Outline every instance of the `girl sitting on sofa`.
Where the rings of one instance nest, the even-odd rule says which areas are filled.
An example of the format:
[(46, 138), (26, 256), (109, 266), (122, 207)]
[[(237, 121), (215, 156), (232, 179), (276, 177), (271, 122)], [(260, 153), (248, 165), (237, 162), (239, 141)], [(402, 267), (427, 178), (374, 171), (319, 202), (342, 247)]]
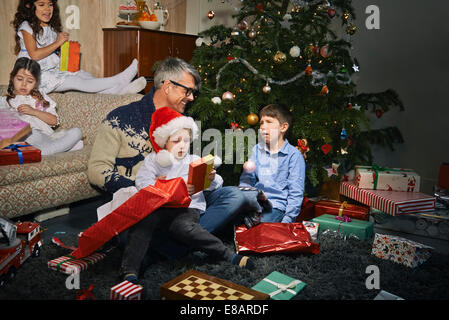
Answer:
[(40, 81), (40, 65), (35, 61), (24, 57), (17, 60), (11, 73), (6, 96), (1, 98), (0, 103), (0, 108), (9, 108), (17, 113), (17, 117), (21, 120), (29, 123), (32, 130), (30, 135), (26, 138), (26, 142), (41, 150), (41, 155), (49, 155), (62, 152), (79, 150), (83, 148), (82, 133), (79, 128), (74, 128), (67, 130), (61, 130), (56, 132), (52, 129), (59, 125), (59, 119), (56, 110), (56, 103), (44, 93), (42, 93), (37, 89)]
[(76, 72), (60, 71), (60, 57), (57, 52), (64, 43), (69, 40), (69, 34), (62, 31), (62, 27), (57, 0), (20, 0), (13, 24), (16, 32), (16, 45), (15, 52), (18, 57), (27, 57), (39, 62), (42, 74), (39, 88), (42, 93), (59, 92), (73, 90), (92, 93), (115, 94), (129, 94), (141, 92), (146, 87), (146, 81), (143, 76), (133, 81), (137, 73), (138, 62), (135, 58), (130, 66), (122, 72), (112, 77), (104, 78), (96, 78), (91, 74), (82, 70)]

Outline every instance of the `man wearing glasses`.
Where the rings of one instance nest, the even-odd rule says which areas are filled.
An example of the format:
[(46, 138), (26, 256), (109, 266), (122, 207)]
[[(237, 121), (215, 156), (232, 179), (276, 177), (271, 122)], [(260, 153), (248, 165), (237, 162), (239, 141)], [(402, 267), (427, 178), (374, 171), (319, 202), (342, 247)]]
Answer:
[[(122, 188), (130, 187), (135, 185), (135, 177), (146, 155), (150, 153), (152, 149), (149, 139), (149, 130), (152, 114), (157, 109), (167, 106), (182, 114), (185, 112), (186, 104), (194, 100), (201, 84), (201, 79), (196, 69), (184, 61), (178, 58), (167, 58), (157, 66), (154, 79), (154, 88), (140, 100), (118, 108), (109, 113), (99, 128), (88, 164), (88, 176), (90, 183), (100, 188), (106, 192), (105, 202), (111, 201), (113, 193)], [(202, 227), (213, 233), (228, 225), (237, 217), (246, 203), (245, 196), (237, 187), (225, 187), (204, 193), (208, 207), (199, 220)], [(164, 253), (170, 257), (169, 252)]]

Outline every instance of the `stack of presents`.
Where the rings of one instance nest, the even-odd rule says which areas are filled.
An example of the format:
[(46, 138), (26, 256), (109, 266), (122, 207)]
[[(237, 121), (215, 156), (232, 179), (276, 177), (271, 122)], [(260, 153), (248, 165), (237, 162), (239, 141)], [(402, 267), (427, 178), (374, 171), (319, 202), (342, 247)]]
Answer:
[[(372, 255), (401, 264), (405, 267), (414, 268), (425, 262), (431, 255), (433, 248), (406, 238), (375, 232), (380, 229), (409, 232), (430, 237), (449, 240), (449, 194), (448, 190), (449, 164), (442, 164), (438, 184), (433, 195), (428, 195), (420, 192), (420, 176), (411, 170), (390, 168), (359, 166), (355, 166), (355, 179), (338, 183), (340, 200), (326, 198), (305, 199), (297, 222), (289, 224), (275, 223), (263, 223), (250, 227), (243, 225), (235, 229), (235, 244), (238, 252), (251, 253), (295, 252), (299, 253), (318, 254), (320, 250), (319, 245), (314, 242), (320, 234), (330, 233), (336, 236), (364, 241), (372, 241)], [(275, 270), (250, 288), (194, 270), (190, 270), (163, 284), (160, 289), (161, 298), (170, 300), (289, 300), (296, 296), (307, 284)], [(80, 272), (105, 256), (94, 252), (91, 256), (81, 259), (66, 256), (50, 261), (48, 267), (66, 273)], [(142, 299), (142, 291), (141, 287), (125, 281), (110, 288), (110, 298), (119, 300)], [(382, 290), (374, 300), (397, 300), (401, 298)], [(412, 224), (416, 227), (405, 230), (400, 227)], [(429, 229), (436, 228), (439, 232), (426, 230), (425, 226)]]

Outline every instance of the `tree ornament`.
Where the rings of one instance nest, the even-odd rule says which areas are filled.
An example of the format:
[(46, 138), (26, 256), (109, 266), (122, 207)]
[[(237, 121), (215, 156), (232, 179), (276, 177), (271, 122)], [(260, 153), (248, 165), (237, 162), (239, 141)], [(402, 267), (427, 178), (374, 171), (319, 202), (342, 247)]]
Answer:
[(312, 75), (313, 70), (310, 64), (306, 67), (305, 72), (305, 74), (308, 76)]
[(350, 35), (354, 35), (356, 33), (357, 29), (355, 25), (351, 23), (346, 29), (346, 33)]
[(271, 92), (271, 86), (270, 88), (268, 81), (264, 87), (263, 87), (262, 91), (266, 94), (272, 93)]
[(233, 101), (234, 99), (235, 98), (233, 93), (229, 91), (227, 91), (223, 93), (222, 98), (224, 100), (226, 100)]
[(251, 160), (249, 160), (245, 162), (243, 166), (243, 170), (247, 173), (253, 173), (257, 168), (257, 166), (255, 162)]
[(252, 31), (251, 29), (248, 33), (248, 37), (253, 40), (254, 39), (256, 38), (257, 34), (257, 32), (256, 31), (252, 29)]
[(236, 58), (229, 54), (226, 58), (226, 59), (228, 62), (233, 60), (236, 59)]
[(324, 85), (321, 90), (319, 95), (321, 96), (326, 95), (329, 93), (329, 89), (328, 89), (327, 85)]
[(275, 54), (273, 59), (275, 63), (280, 64), (286, 62), (287, 58), (285, 54), (283, 52), (279, 51), (277, 51), (276, 54)]
[(256, 125), (259, 121), (259, 117), (256, 114), (252, 113), (247, 116), (247, 123), (252, 126)]
[(348, 20), (350, 16), (350, 15), (347, 11), (346, 14), (345, 12), (343, 16), (344, 20)]
[(290, 50), (289, 54), (294, 58), (296, 58), (300, 56), (300, 48), (297, 46), (293, 46)]
[(240, 31), (239, 30), (235, 28), (236, 29), (233, 29), (232, 33), (231, 31), (231, 36), (235, 38), (236, 37), (240, 35)]
[(384, 112), (382, 111), (384, 110), (378, 109), (377, 108), (376, 113), (377, 118), (381, 118)]
[(320, 55), (324, 58), (328, 58), (330, 56), (329, 47), (328, 45), (325, 45), (321, 47), (320, 51)]
[(302, 154), (305, 159), (307, 158), (307, 154), (306, 153), (310, 151), (310, 148), (309, 148), (307, 139), (298, 139), (297, 144), (297, 148)]
[(326, 156), (332, 149), (332, 145), (328, 144), (325, 144), (321, 146), (322, 153), (323, 152)]
[(257, 3), (256, 7), (259, 12), (263, 12), (264, 8), (263, 4), (261, 3)]
[(345, 128), (343, 128), (340, 134), (340, 138), (343, 140), (348, 138), (348, 134)]
[(215, 104), (221, 105), (220, 104), (222, 103), (222, 99), (221, 101), (220, 97), (214, 97), (210, 100)]
[(241, 21), (241, 22), (237, 24), (237, 28), (240, 30), (244, 31), (248, 29), (248, 23), (244, 20)]
[(348, 103), (348, 107), (346, 108), (351, 109), (353, 108), (353, 107), (352, 103)]
[(331, 19), (335, 17), (336, 14), (336, 10), (334, 8), (330, 8), (329, 10), (328, 8), (328, 15)]
[(239, 127), (238, 123), (234, 123), (232, 121), (230, 125), (232, 130), (235, 130), (239, 128)]
[(207, 16), (211, 21), (215, 16), (215, 12), (212, 10), (210, 10), (207, 15)]

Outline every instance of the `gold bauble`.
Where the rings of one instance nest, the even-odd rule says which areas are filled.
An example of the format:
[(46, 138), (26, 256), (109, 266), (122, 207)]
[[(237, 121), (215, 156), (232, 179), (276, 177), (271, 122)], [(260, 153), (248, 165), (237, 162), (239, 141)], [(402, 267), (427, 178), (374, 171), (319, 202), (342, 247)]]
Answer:
[(266, 95), (267, 94), (271, 93), (271, 88), (268, 83), (263, 87), (263, 91)]
[(258, 124), (259, 120), (259, 118), (256, 114), (252, 113), (247, 116), (247, 123), (252, 126)]
[(346, 33), (350, 35), (354, 35), (355, 34), (357, 29), (355, 25), (354, 24), (350, 24), (346, 29)]
[(251, 39), (255, 39), (257, 34), (258, 33), (254, 30), (250, 30), (248, 33), (248, 37)]
[(287, 58), (286, 54), (280, 51), (277, 51), (276, 54), (275, 54), (273, 59), (275, 63), (280, 64), (286, 62)]

